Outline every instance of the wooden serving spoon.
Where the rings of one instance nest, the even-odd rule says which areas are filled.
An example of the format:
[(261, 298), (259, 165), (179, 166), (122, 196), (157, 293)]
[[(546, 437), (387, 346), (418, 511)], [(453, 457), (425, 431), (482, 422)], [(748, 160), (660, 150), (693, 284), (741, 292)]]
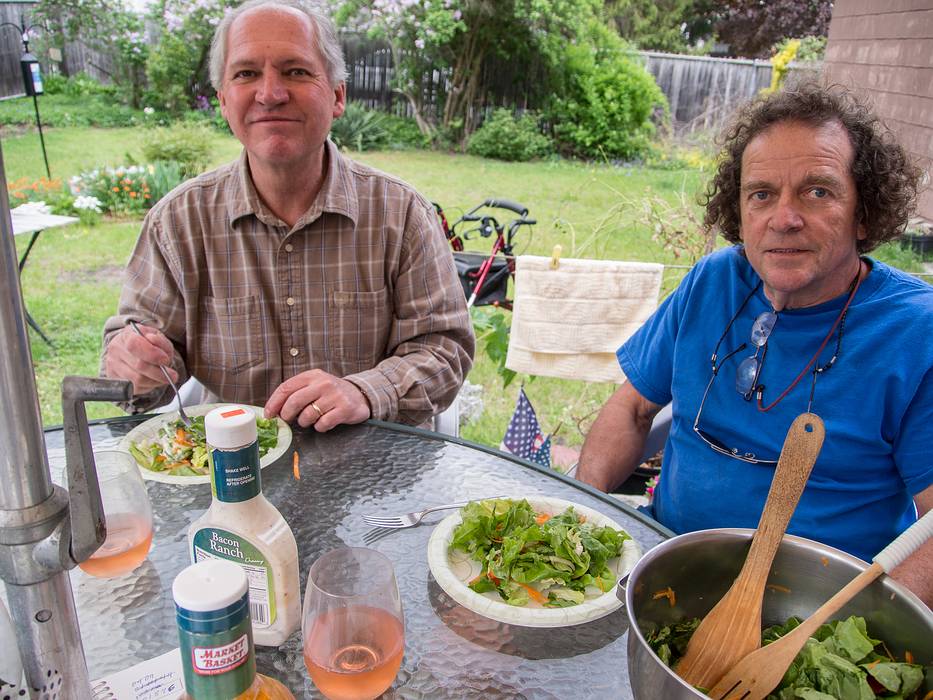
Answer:
[(841, 608), (879, 576), (894, 569), (933, 535), (933, 510), (930, 510), (873, 558), (873, 564), (849, 582), (803, 622), (786, 635), (746, 656), (713, 687), (708, 695), (718, 700), (763, 700), (781, 681), (786, 671), (808, 639), (816, 633), (817, 629)]
[(761, 619), (763, 595), (773, 559), (821, 449), (825, 433), (823, 421), (813, 413), (803, 413), (794, 420), (786, 436), (757, 529), (753, 536), (745, 563), (729, 590), (705, 617), (691, 638), (685, 654), (674, 670), (690, 685), (703, 689), (710, 688), (741, 659), (761, 645)]

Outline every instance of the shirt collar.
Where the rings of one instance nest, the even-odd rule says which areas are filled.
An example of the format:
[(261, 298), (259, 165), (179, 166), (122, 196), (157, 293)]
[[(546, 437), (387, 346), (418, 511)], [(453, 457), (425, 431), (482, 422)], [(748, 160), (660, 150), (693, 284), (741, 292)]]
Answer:
[[(298, 220), (293, 228), (297, 229), (309, 224), (318, 218), (325, 212), (343, 215), (350, 219), (356, 226), (359, 212), (356, 184), (351, 172), (350, 161), (342, 155), (331, 140), (327, 139), (325, 146), (328, 161), (327, 170), (320, 192), (306, 213)], [(247, 154), (244, 148), (234, 168), (236, 182), (233, 189), (239, 194), (228, 201), (228, 217), (231, 225), (244, 216), (253, 215), (267, 225), (281, 226), (282, 222), (262, 203), (249, 172)]]

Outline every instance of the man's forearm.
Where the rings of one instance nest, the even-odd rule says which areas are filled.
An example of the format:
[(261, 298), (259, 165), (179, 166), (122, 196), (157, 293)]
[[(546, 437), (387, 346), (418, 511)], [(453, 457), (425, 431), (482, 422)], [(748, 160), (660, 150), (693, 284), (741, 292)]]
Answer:
[(933, 538), (924, 544), (891, 573), (892, 577), (908, 588), (920, 598), (928, 607), (933, 608)]
[(646, 439), (653, 419), (661, 407), (646, 400), (629, 384), (625, 384), (616, 391), (603, 408), (590, 430), (584, 444), (576, 478), (603, 491), (610, 491), (628, 478), (641, 461)]
[(373, 418), (415, 425), (419, 425), (444, 409), (454, 400), (471, 365), (471, 353), (460, 344), (445, 342), (445, 346), (406, 354), (395, 354), (380, 362), (375, 368), (344, 377), (358, 387), (370, 403)]
[[(893, 577), (912, 591), (929, 607), (933, 608), (933, 538), (926, 542), (891, 573)], [(914, 497), (919, 518), (923, 516), (933, 509), (933, 486), (930, 486)]]

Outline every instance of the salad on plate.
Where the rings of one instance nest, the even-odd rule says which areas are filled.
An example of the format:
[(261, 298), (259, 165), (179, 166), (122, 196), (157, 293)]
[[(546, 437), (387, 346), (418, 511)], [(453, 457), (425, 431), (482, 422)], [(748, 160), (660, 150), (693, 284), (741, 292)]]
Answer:
[(621, 554), (624, 542), (632, 538), (623, 530), (591, 524), (571, 506), (556, 514), (536, 512), (527, 500), (497, 499), (471, 502), (460, 511), (461, 522), (454, 530), (448, 550), (462, 550), (481, 565), (481, 572), (467, 584), (477, 594), (495, 591), (508, 605), (554, 608), (575, 606), (584, 603), (588, 587), (604, 593), (614, 589), (617, 579), (607, 563)]
[[(204, 424), (204, 415), (192, 416), (192, 424), (188, 427), (179, 419), (168, 422), (159, 429), (156, 439), (147, 441), (131, 442), (128, 449), (140, 466), (148, 470), (174, 476), (209, 476), (209, 466)], [(277, 420), (273, 418), (268, 419), (257, 417), (257, 425), (259, 453), (260, 458), (277, 445), (279, 428)]]

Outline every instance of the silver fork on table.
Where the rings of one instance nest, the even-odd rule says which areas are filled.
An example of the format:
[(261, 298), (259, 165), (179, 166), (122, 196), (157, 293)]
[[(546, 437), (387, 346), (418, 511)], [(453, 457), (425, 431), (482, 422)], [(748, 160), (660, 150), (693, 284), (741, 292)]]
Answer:
[(382, 517), (367, 515), (363, 515), (364, 522), (374, 528), (397, 529), (411, 527), (418, 525), (427, 514), (441, 510), (460, 508), (476, 500), (495, 500), (505, 497), (499, 496), (485, 498), (431, 507), (421, 511), (417, 511), (397, 516), (386, 517)]
[[(193, 420), (185, 413), (177, 387), (171, 378), (165, 366), (161, 365), (159, 366), (166, 380), (173, 389), (178, 406), (179, 418), (185, 425), (191, 427)], [(129, 324), (136, 333), (142, 337), (145, 337), (134, 320), (130, 320)]]

